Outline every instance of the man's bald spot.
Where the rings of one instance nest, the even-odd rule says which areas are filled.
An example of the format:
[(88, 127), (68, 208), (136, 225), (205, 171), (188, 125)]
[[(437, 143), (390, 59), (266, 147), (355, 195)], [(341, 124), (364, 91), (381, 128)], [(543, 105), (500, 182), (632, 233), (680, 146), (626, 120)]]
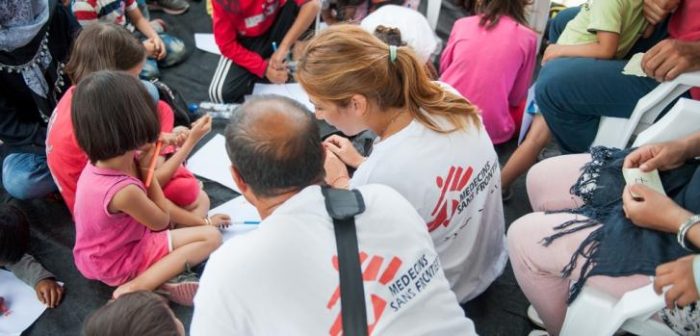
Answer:
[(246, 130), (250, 137), (259, 141), (277, 143), (282, 142), (286, 142), (297, 137), (300, 133), (307, 132), (309, 127), (310, 116), (307, 112), (283, 99), (272, 97), (264, 97), (250, 102), (245, 108), (244, 115), (241, 121), (240, 127)]

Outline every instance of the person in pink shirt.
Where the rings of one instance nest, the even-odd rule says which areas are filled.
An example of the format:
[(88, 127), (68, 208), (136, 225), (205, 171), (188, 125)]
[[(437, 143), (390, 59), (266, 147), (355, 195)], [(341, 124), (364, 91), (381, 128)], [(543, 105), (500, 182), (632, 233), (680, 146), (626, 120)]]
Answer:
[(477, 15), (463, 18), (455, 22), (449, 39), (440, 61), (441, 80), (458, 90), (461, 95), (480, 108), (484, 124), (489, 135), (494, 144), (506, 143), (515, 133), (523, 111), (524, 103), (531, 82), (536, 59), (537, 36), (535, 32), (527, 26), (525, 15), (525, 7), (528, 1), (518, 0), (486, 0), (477, 3), (472, 9)]
[(125, 72), (98, 71), (81, 80), (74, 91), (71, 117), (77, 142), (91, 160), (80, 175), (77, 186), (74, 213), (76, 228), (76, 238), (73, 254), (76, 267), (86, 278), (100, 281), (111, 286), (118, 286), (113, 294), (114, 298), (133, 291), (160, 289), (167, 292), (171, 301), (190, 306), (198, 285), (197, 281), (167, 281), (207, 258), (221, 243), (221, 236), (217, 228), (211, 225), (168, 230), (172, 227), (168, 201), (163, 194), (158, 178), (153, 178), (152, 162), (160, 147), (153, 144), (159, 140), (160, 125), (155, 103), (137, 77)]
[[(207, 133), (211, 126), (210, 118), (203, 118), (193, 125), (192, 131), (182, 127), (173, 128), (174, 116), (170, 107), (162, 101), (157, 101), (161, 132), (170, 136), (179, 134), (180, 142), (177, 151), (172, 147), (162, 151), (162, 156), (171, 155), (168, 159), (160, 158), (156, 176), (162, 184), (166, 198), (172, 202), (171, 215), (176, 223), (186, 226), (202, 225), (210, 220), (218, 225), (226, 218), (217, 215), (205, 220), (210, 204), (207, 194), (202, 190), (198, 180), (182, 164), (199, 140)], [(113, 24), (95, 23), (84, 28), (76, 40), (66, 70), (74, 82), (78, 83), (89, 74), (99, 70), (121, 70), (130, 72), (136, 77), (141, 70), (145, 59), (145, 50), (140, 42), (124, 28)], [(88, 157), (79, 147), (75, 138), (73, 125), (71, 121), (71, 110), (74, 87), (71, 87), (57, 105), (47, 132), (47, 160), (50, 171), (69, 210), (73, 213), (76, 188), (79, 176), (88, 161)]]

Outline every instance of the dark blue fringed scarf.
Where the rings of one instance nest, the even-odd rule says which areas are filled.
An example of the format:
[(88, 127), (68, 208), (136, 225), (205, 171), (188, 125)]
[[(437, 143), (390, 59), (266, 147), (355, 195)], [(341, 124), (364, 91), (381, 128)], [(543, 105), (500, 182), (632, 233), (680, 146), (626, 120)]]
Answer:
[[(591, 149), (592, 161), (583, 167), (581, 176), (571, 188), (571, 194), (581, 197), (585, 203), (582, 207), (563, 211), (582, 215), (588, 218), (568, 221), (556, 227), (557, 233), (543, 239), (543, 244), (547, 246), (559, 237), (591, 227), (598, 226), (580, 245), (568, 264), (562, 271), (562, 277), (569, 277), (578, 262), (583, 262), (580, 280), (571, 287), (568, 304), (574, 300), (590, 276), (603, 275), (617, 277), (637, 274), (654, 275), (657, 265), (677, 259), (691, 253), (680, 247), (676, 240), (675, 235), (638, 227), (625, 217), (622, 207), (622, 192), (625, 185), (622, 169), (624, 158), (631, 151), (596, 147)], [(694, 213), (700, 213), (700, 170), (694, 163), (666, 172), (660, 172), (661, 181), (667, 194), (679, 205)]]

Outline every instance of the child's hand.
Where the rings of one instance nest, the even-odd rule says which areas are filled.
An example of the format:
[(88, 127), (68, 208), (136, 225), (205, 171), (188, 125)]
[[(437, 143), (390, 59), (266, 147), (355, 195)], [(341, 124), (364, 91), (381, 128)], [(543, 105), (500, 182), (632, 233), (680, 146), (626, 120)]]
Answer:
[(230, 226), (231, 222), (230, 216), (223, 214), (216, 214), (208, 218), (211, 225), (220, 228), (226, 228)]
[(41, 302), (50, 308), (56, 308), (62, 299), (64, 288), (52, 279), (43, 279), (36, 284), (35, 289), (38, 298), (40, 302)]
[(161, 133), (159, 140), (164, 144), (162, 145), (167, 146), (182, 147), (184, 143), (187, 139), (189, 137), (190, 131), (187, 127), (182, 126), (178, 126), (173, 129), (171, 133)]
[(559, 56), (559, 46), (556, 44), (550, 44), (545, 50), (542, 60), (542, 65), (543, 65), (547, 62), (552, 59), (558, 58)]
[(146, 176), (152, 160), (153, 160), (155, 152), (157, 146), (152, 143), (151, 144), (147, 144), (139, 148), (140, 153), (137, 159), (138, 166), (140, 174), (145, 183)]
[(165, 46), (162, 40), (159, 36), (155, 36), (157, 37), (150, 38), (144, 41), (143, 43), (148, 55), (153, 57), (159, 60), (163, 59), (167, 54)]
[(288, 72), (286, 68), (282, 69), (278, 69), (274, 67), (271, 63), (268, 63), (268, 66), (266, 71), (265, 76), (271, 83), (277, 84), (281, 84), (285, 83), (288, 79)]
[(657, 293), (661, 294), (664, 287), (671, 286), (671, 288), (666, 292), (665, 299), (667, 307), (671, 309), (675, 306), (683, 307), (691, 303), (699, 300), (698, 293), (695, 283), (693, 271), (693, 263), (694, 255), (690, 255), (661, 265), (656, 268), (656, 277), (654, 281), (654, 288)]
[(189, 132), (187, 141), (189, 141), (193, 145), (197, 143), (207, 134), (211, 131), (212, 123), (212, 117), (207, 114), (199, 119), (193, 123), (191, 128)]

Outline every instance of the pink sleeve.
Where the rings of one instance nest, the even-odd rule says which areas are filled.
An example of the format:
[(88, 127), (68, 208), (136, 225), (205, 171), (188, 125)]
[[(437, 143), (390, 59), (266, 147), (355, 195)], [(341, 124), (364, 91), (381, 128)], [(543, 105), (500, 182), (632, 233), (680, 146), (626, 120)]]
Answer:
[(455, 49), (457, 44), (455, 40), (455, 35), (453, 31), (442, 54), (440, 61), (440, 73), (444, 73), (447, 68), (449, 67), (453, 60), (454, 49)]
[(527, 42), (525, 44), (523, 62), (517, 75), (509, 96), (509, 106), (517, 106), (526, 98), (528, 90), (531, 84), (533, 74), (536, 60), (536, 36), (534, 34), (529, 34)]
[(167, 133), (171, 132), (174, 126), (174, 114), (171, 107), (166, 103), (162, 101), (158, 101), (157, 108), (161, 125), (161, 132)]

